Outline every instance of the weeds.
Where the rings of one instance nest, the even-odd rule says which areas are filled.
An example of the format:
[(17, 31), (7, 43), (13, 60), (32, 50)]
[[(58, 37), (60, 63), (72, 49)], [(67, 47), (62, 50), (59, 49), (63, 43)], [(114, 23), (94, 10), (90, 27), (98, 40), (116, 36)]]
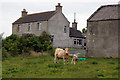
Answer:
[(99, 64), (97, 62), (93, 61), (92, 64)]

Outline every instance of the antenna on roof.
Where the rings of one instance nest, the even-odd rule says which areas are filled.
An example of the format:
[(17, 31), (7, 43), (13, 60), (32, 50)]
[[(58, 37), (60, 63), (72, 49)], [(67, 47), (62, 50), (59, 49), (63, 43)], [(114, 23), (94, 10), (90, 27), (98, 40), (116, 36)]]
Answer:
[(74, 11), (74, 22), (76, 22), (76, 13)]

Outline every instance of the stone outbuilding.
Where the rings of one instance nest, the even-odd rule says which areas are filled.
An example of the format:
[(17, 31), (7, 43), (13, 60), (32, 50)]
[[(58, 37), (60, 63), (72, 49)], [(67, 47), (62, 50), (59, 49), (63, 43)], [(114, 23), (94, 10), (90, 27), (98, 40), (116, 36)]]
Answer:
[(119, 5), (117, 4), (113, 5), (106, 5), (102, 6), (99, 8), (88, 18), (87, 23), (87, 51), (88, 51), (87, 55), (90, 57), (118, 57), (119, 51), (118, 51), (120, 47), (118, 47), (118, 43), (119, 41), (118, 42), (119, 37), (118, 32), (119, 32), (120, 35), (120, 31), (118, 31), (119, 29), (120, 27), (118, 23), (120, 23), (120, 19), (119, 15), (120, 15), (118, 8), (119, 10)]
[(52, 40), (51, 40), (54, 47), (59, 47), (66, 48), (64, 47), (75, 48), (81, 48), (82, 46), (82, 41), (83, 37), (81, 33), (77, 30), (77, 22), (74, 21), (72, 24), (74, 26), (70, 27), (70, 25), (69, 27), (70, 23), (63, 13), (62, 11), (62, 7), (60, 3), (57, 4), (55, 8), (56, 8), (55, 10), (51, 11), (37, 13), (31, 14), (27, 14), (29, 13), (25, 10), (27, 9), (23, 9), (22, 14), (22, 16), (12, 24), (12, 34), (23, 35), (21, 34), (29, 33), (33, 34), (37, 36), (42, 35), (40, 34), (44, 31), (51, 35)]

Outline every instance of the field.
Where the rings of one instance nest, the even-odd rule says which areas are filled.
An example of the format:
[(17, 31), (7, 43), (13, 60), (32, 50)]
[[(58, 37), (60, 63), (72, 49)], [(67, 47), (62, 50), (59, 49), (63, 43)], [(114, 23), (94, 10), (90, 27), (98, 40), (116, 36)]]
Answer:
[(117, 58), (113, 59), (112, 58), (108, 59), (100, 58), (86, 58), (86, 60), (84, 61), (78, 61), (77, 65), (71, 64), (71, 56), (69, 59), (69, 64), (67, 65), (63, 65), (63, 60), (59, 60), (60, 63), (59, 64), (55, 64), (53, 63), (54, 57), (49, 55), (43, 56), (36, 56), (18, 57), (10, 57), (6, 60), (3, 61), (2, 66), (2, 77), (5, 78), (118, 78), (118, 71), (120, 68), (118, 66), (118, 60)]

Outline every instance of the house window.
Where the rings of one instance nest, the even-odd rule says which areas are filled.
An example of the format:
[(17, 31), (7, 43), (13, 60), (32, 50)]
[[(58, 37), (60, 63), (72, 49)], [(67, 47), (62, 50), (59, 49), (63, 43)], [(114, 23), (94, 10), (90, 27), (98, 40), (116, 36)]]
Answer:
[(67, 28), (68, 27), (64, 26), (64, 33), (66, 33)]
[(79, 39), (77, 39), (77, 44), (79, 44)]
[(82, 45), (82, 40), (79, 39), (79, 45)]
[(74, 39), (74, 44), (76, 44), (76, 39)]
[(53, 43), (54, 37), (54, 35), (51, 35), (50, 38), (51, 38), (50, 42)]
[(31, 25), (29, 23), (28, 25), (28, 31), (32, 30), (31, 29)]
[(37, 22), (38, 30), (41, 30), (41, 26), (42, 28), (41, 23), (38, 23)]
[(86, 43), (84, 43), (84, 46), (86, 46)]
[(21, 32), (22, 30), (22, 29), (21, 25), (18, 25), (18, 31)]

